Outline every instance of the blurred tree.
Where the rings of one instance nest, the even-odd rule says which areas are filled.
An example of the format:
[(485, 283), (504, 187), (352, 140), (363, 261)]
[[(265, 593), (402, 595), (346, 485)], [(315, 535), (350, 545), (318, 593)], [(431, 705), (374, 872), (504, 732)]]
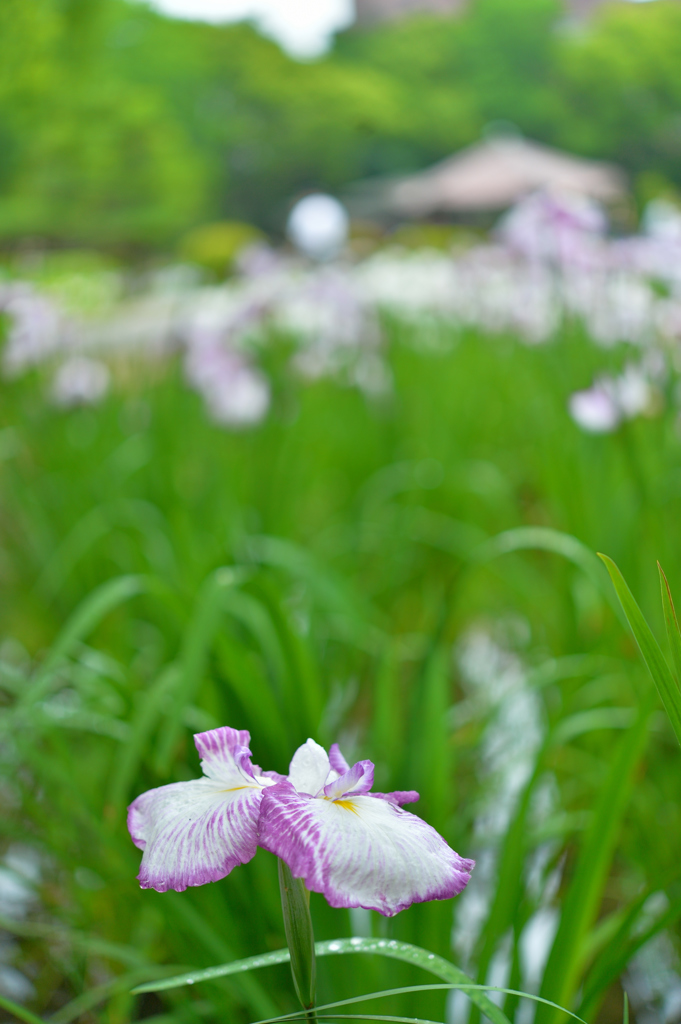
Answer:
[(28, 235), (61, 242), (126, 246), (162, 244), (200, 216), (205, 190), (202, 162), (190, 144), (183, 127), (159, 89), (136, 87), (119, 74), (108, 58), (105, 35), (109, 0), (66, 0), (8, 0), (0, 8), (0, 129), (5, 157), (0, 170), (0, 237), (9, 240)]
[(652, 169), (681, 184), (681, 5), (673, 0), (659, 0), (654, 4), (613, 4), (602, 9), (587, 31), (563, 39), (559, 53), (559, 86), (565, 106), (565, 114), (557, 128), (556, 137), (563, 144), (584, 153), (615, 158), (634, 173)]
[(251, 221), (273, 232), (282, 228), (290, 201), (309, 189), (338, 190), (351, 180), (375, 174), (401, 173), (422, 167), (477, 139), (491, 122), (508, 121), (532, 137), (582, 153), (618, 160), (635, 174), (650, 170), (681, 185), (681, 5), (677, 0), (607, 5), (591, 20), (576, 27), (564, 21), (558, 0), (477, 0), (457, 17), (419, 16), (365, 30), (343, 32), (329, 56), (309, 63), (296, 62), (246, 24), (221, 26), (170, 20), (139, 0), (2, 0), (0, 7), (0, 242), (31, 234), (54, 242), (127, 247), (166, 247), (195, 224), (220, 220)]

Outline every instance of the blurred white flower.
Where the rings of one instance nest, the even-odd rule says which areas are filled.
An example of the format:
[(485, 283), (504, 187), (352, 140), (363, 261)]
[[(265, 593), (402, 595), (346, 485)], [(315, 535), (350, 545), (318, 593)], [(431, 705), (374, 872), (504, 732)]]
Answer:
[(573, 393), (568, 402), (570, 415), (576, 423), (586, 431), (594, 433), (607, 433), (616, 429), (622, 421), (653, 412), (659, 400), (659, 393), (655, 385), (665, 377), (666, 370), (663, 358), (656, 358), (660, 353), (649, 353), (639, 365), (628, 362), (620, 376), (603, 375), (595, 381), (591, 388)]
[(621, 421), (621, 413), (611, 393), (600, 384), (596, 384), (592, 388), (575, 392), (569, 398), (569, 411), (572, 418), (578, 426), (590, 433), (606, 433), (614, 431), (619, 425)]
[(186, 355), (185, 368), (188, 380), (203, 397), (211, 417), (218, 423), (225, 426), (242, 427), (255, 425), (263, 419), (267, 412), (270, 402), (270, 388), (264, 376), (250, 365), (242, 355), (215, 344), (210, 343), (192, 346)]
[(70, 358), (59, 367), (52, 382), (51, 393), (52, 400), (58, 407), (67, 408), (80, 405), (91, 405), (96, 404), (103, 399), (108, 391), (110, 383), (110, 374), (106, 365), (98, 360), (80, 356)]
[(50, 357), (59, 350), (64, 326), (63, 317), (53, 302), (37, 292), (31, 284), (24, 282), (11, 282), (0, 286), (0, 311), (8, 315), (10, 324), (2, 357), (3, 371), (6, 377), (16, 377)]

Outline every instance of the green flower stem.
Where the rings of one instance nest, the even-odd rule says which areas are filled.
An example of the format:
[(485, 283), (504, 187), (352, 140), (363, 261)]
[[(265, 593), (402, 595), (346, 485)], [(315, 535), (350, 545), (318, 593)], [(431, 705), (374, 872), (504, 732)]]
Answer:
[(301, 879), (294, 878), (288, 866), (279, 858), (278, 865), (281, 897), (285, 934), (290, 953), (292, 975), (297, 994), (310, 1022), (317, 1022), (317, 1017), (314, 1009), (316, 989), (316, 966), (314, 938), (309, 906), (310, 895)]

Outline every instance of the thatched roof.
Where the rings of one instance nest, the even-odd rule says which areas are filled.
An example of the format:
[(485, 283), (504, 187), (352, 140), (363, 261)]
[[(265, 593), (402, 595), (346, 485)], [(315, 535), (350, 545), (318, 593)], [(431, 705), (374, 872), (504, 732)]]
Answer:
[(577, 193), (605, 203), (615, 202), (626, 194), (626, 182), (623, 172), (615, 166), (604, 162), (582, 159), (519, 137), (511, 136), (496, 136), (467, 148), (426, 170), (385, 184), (379, 205), (386, 214), (411, 219), (420, 219), (446, 214), (503, 210), (531, 192), (542, 190)]

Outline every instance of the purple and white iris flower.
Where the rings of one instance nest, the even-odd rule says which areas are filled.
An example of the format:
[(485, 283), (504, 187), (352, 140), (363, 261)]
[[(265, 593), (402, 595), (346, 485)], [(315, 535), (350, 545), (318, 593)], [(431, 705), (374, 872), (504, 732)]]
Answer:
[(364, 907), (390, 917), (414, 903), (453, 897), (461, 892), (469, 880), (474, 861), (461, 858), (432, 827), (416, 816), (403, 810), (401, 804), (416, 802), (419, 796), (415, 791), (371, 794), (375, 767), (368, 759), (349, 766), (335, 743), (329, 754), (311, 738), (294, 753), (288, 777), (263, 793), (259, 831), (259, 844), (288, 863), (294, 877), (302, 878), (308, 889), (322, 893), (333, 907)]
[(311, 738), (294, 753), (287, 778), (251, 765), (248, 733), (226, 727), (194, 736), (205, 777), (194, 781), (171, 784), (140, 795), (129, 808), (128, 826), (134, 843), (144, 851), (139, 880), (142, 887), (163, 891), (203, 884), (226, 876), (236, 865), (251, 860), (258, 845), (280, 857), (309, 890), (322, 893), (333, 907), (364, 907), (390, 917), (414, 903), (453, 897), (465, 888), (475, 861), (461, 858), (433, 828), (401, 806), (418, 800), (418, 792), (371, 793), (375, 768), (368, 759), (349, 766), (335, 743), (329, 754)]
[(200, 885), (224, 878), (236, 866), (250, 861), (256, 854), (260, 805), (265, 788), (274, 785), (279, 776), (274, 773), (264, 773), (250, 762), (249, 732), (223, 727), (195, 735), (194, 740), (201, 759), (204, 778), (162, 786), (143, 793), (129, 806), (127, 823), (130, 834), (136, 846), (144, 851), (138, 879), (142, 888), (153, 888), (160, 892), (169, 890), (184, 891), (189, 885)]

